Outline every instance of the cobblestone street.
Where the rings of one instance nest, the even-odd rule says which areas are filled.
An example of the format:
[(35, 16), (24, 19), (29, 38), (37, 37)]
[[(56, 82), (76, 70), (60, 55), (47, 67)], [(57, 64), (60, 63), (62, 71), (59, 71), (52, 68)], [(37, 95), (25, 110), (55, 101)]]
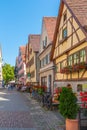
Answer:
[(29, 96), (29, 93), (22, 93), (18, 92), (15, 90), (9, 91), (6, 89), (4, 90), (0, 90), (0, 130), (63, 130), (63, 129), (58, 127), (65, 122), (63, 120), (63, 119), (59, 113), (57, 112), (49, 111), (41, 107), (38, 102), (33, 99)]

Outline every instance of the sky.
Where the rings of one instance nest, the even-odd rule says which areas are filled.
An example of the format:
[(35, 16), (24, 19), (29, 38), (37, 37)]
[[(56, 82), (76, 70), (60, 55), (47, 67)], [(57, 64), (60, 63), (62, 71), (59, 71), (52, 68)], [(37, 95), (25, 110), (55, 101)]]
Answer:
[(40, 34), (41, 32), (42, 20), (43, 16), (56, 16), (58, 15), (59, 3), (60, 0), (0, 0), (0, 43), (2, 48), (2, 52), (3, 62), (9, 64), (10, 64), (13, 66), (15, 66), (15, 62), (17, 55), (18, 57), (19, 47), (22, 45), (26, 45), (28, 41), (28, 38), (29, 34)]

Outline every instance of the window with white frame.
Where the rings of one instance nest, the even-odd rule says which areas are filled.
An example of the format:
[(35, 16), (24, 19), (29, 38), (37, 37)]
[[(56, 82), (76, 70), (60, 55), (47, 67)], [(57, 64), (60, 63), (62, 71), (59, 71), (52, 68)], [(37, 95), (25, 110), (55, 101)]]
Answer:
[(43, 49), (45, 49), (45, 41), (43, 39)]
[(47, 46), (47, 35), (45, 38), (45, 46)]
[(79, 62), (79, 52), (78, 52), (73, 55), (74, 63), (74, 64), (78, 64)]
[(86, 54), (85, 49), (84, 49), (80, 51), (80, 62), (85, 62), (86, 60)]
[(46, 57), (44, 57), (44, 65), (46, 65)]
[(45, 49), (47, 45), (47, 37), (46, 35), (45, 40), (44, 39), (42, 43), (43, 45), (43, 49)]
[(46, 77), (41, 77), (41, 86), (47, 86), (47, 77), (45, 76)]
[(48, 55), (48, 63), (50, 63), (50, 52)]
[(72, 66), (73, 62), (73, 58), (72, 55), (68, 57), (68, 66)]
[(46, 55), (46, 64), (48, 64), (48, 55)]

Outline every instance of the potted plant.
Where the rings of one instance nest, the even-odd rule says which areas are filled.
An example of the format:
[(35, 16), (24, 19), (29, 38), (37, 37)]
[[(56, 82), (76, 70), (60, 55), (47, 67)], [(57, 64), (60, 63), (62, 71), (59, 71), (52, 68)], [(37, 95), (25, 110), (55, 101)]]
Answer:
[(78, 130), (78, 119), (76, 119), (77, 114), (78, 112), (78, 108), (79, 108), (77, 104), (77, 99), (71, 88), (64, 87), (63, 86), (62, 91), (60, 95), (60, 100), (59, 101), (60, 103), (59, 108), (60, 112), (64, 117), (66, 120), (66, 130), (75, 130), (73, 129)]

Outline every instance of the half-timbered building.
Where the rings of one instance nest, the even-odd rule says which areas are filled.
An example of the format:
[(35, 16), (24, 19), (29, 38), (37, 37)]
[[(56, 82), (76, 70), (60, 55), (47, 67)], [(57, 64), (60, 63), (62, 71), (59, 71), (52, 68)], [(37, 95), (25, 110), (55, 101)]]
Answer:
[(26, 46), (26, 56), (25, 54), (26, 60), (26, 84), (30, 83), (35, 84), (37, 84), (39, 81), (39, 69), (40, 65), (39, 60), (38, 54), (39, 55), (40, 41), (40, 35), (35, 34), (31, 34), (30, 36), (29, 34), (28, 40), (28, 44)]
[(59, 86), (57, 87), (65, 86), (69, 83), (72, 87), (74, 91), (81, 91), (87, 87), (87, 0), (61, 0), (60, 5), (57, 21), (53, 42), (54, 42), (51, 53), (51, 60), (53, 60), (55, 64), (55, 79), (54, 86)]

